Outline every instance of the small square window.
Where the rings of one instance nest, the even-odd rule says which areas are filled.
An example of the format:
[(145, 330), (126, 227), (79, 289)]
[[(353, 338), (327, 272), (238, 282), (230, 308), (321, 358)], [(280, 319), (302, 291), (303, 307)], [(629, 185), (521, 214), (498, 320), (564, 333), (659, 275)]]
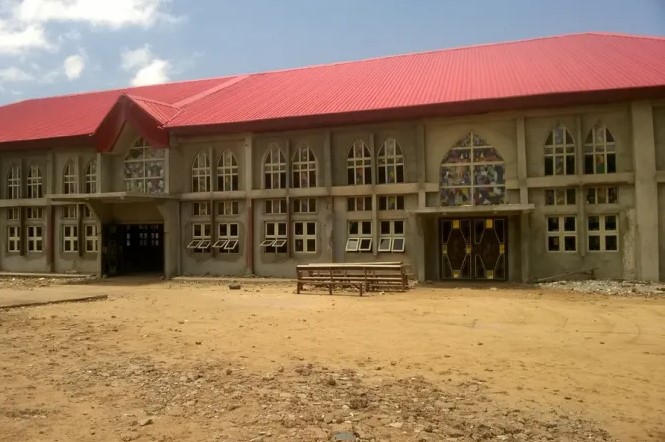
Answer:
[(392, 251), (395, 252), (404, 252), (405, 250), (405, 242), (404, 238), (397, 238), (393, 239)]
[(372, 239), (370, 238), (362, 238), (360, 241), (359, 250), (364, 252), (373, 250), (372, 249)]
[(392, 248), (392, 239), (390, 238), (381, 238), (379, 241), (378, 251), (381, 252), (390, 252)]
[(348, 238), (347, 241), (345, 251), (348, 252), (354, 252), (358, 251), (360, 243), (360, 239), (356, 238)]

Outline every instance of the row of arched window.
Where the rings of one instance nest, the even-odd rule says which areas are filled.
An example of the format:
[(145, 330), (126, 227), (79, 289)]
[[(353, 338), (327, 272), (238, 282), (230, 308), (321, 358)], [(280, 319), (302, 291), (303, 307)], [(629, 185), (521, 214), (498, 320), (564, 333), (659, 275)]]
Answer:
[[(604, 124), (598, 123), (589, 131), (584, 142), (584, 161), (583, 174), (603, 174), (616, 172), (616, 145), (614, 136)], [(576, 145), (573, 137), (565, 126), (561, 125), (551, 131), (545, 143), (544, 154), (544, 167), (545, 175), (576, 175)]]
[[(12, 165), (8, 173), (6, 192), (7, 198), (11, 199), (30, 198), (28, 199), (41, 198), (44, 196), (44, 181), (40, 165), (32, 164), (27, 167), (27, 174), (25, 182), (25, 196), (23, 190), (22, 170), (20, 165)], [(63, 170), (62, 181), (62, 193), (67, 194), (79, 193), (79, 182), (76, 164), (71, 159), (65, 166)], [(96, 160), (92, 159), (85, 167), (83, 193), (95, 193), (97, 181), (96, 178)]]

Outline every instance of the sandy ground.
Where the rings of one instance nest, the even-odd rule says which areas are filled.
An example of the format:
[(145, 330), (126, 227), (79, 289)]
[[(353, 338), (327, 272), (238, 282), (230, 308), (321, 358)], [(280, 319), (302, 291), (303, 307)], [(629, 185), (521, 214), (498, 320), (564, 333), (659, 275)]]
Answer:
[(0, 297), (32, 293), (108, 294), (108, 301), (53, 305), (0, 311), (0, 441), (156, 440), (161, 441), (302, 441), (331, 440), (336, 431), (354, 432), (358, 440), (430, 441), (449, 440), (665, 440), (665, 298), (617, 297), (560, 292), (533, 287), (481, 286), (459, 289), (442, 286), (422, 286), (408, 293), (367, 296), (313, 294), (295, 295), (292, 284), (245, 284), (238, 292), (216, 283), (178, 283), (136, 278), (107, 280), (93, 284), (0, 283)]

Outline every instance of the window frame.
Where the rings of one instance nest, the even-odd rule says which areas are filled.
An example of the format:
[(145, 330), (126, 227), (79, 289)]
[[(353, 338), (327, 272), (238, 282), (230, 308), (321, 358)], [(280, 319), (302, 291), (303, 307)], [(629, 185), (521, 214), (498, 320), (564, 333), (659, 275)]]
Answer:
[(354, 197), (347, 197), (347, 212), (361, 212), (372, 211), (373, 203), (373, 196), (356, 196)]
[(372, 174), (372, 152), (362, 138), (357, 138), (352, 144), (347, 153), (346, 161), (347, 177), (347, 185), (368, 185), (373, 183)]
[(41, 168), (36, 164), (31, 164), (28, 169), (29, 170), (26, 179), (26, 188), (27, 198), (34, 199), (43, 198), (44, 194), (43, 189), (43, 177), (41, 173)]
[(63, 194), (78, 194), (78, 173), (75, 161), (70, 159), (66, 164), (63, 170), (62, 179), (62, 188)]
[[(98, 253), (99, 249), (99, 227), (97, 223), (83, 223), (84, 243), (84, 253)], [(88, 229), (92, 229), (92, 233), (90, 234)]]
[(378, 210), (383, 211), (387, 211), (404, 210), (405, 206), (405, 199), (404, 195), (378, 195)]
[[(146, 143), (144, 139), (140, 138), (129, 148), (123, 160), (123, 186), (126, 192), (132, 192), (152, 194), (166, 193), (167, 184), (166, 155), (166, 150), (152, 147)], [(161, 171), (161, 175), (153, 176), (147, 173), (149, 164), (154, 164)], [(139, 157), (130, 158), (132, 152), (139, 152)], [(132, 171), (131, 164), (140, 165)], [(158, 182), (155, 189), (152, 185), (154, 181)], [(131, 174), (134, 172), (140, 172), (140, 176)]]
[[(239, 223), (234, 223), (222, 222), (217, 224), (217, 236), (215, 241), (210, 248), (217, 249), (219, 253), (230, 254), (240, 254), (240, 228)], [(235, 235), (233, 232), (235, 229)]]
[(97, 192), (97, 160), (92, 158), (87, 164), (85, 168), (84, 177), (84, 190), (86, 194), (93, 194)]
[[(260, 245), (263, 249), (264, 253), (284, 254), (288, 253), (288, 227), (286, 221), (266, 221), (264, 224), (264, 238)], [(272, 229), (272, 233), (268, 232)], [(279, 232), (283, 230), (283, 234)]]
[[(574, 138), (565, 126), (559, 125), (551, 131), (547, 139), (544, 144), (544, 176), (555, 176), (576, 175), (576, 147)], [(559, 173), (557, 167), (557, 160), (561, 160), (561, 172)], [(548, 173), (548, 162), (550, 162), (550, 173)]]
[(195, 253), (203, 253), (210, 252), (210, 247), (212, 244), (212, 226), (210, 222), (200, 221), (192, 222), (191, 227), (191, 242), (185, 247), (190, 250), (191, 250)]
[[(377, 251), (380, 253), (405, 253), (405, 219), (392, 219), (390, 220), (379, 220), (379, 233), (377, 247)], [(384, 232), (384, 226), (388, 226), (388, 231)], [(397, 225), (401, 225), (400, 229), (395, 228)], [(388, 248), (382, 245), (387, 242)], [(396, 247), (396, 243), (401, 246)]]
[[(589, 175), (617, 173), (617, 150), (616, 139), (613, 134), (605, 124), (598, 123), (591, 128), (585, 140), (584, 147), (584, 168), (583, 173)], [(596, 160), (603, 158), (603, 171), (598, 171)], [(613, 170), (610, 172), (610, 159), (612, 157), (612, 162)], [(601, 131), (602, 137), (598, 137), (598, 131)], [(607, 140), (611, 138), (611, 141)]]
[(263, 160), (263, 189), (283, 189), (287, 188), (287, 164), (286, 157), (283, 151), (277, 143), (271, 143), (268, 147)]
[[(585, 204), (592, 206), (603, 205), (615, 205), (619, 204), (619, 190), (618, 186), (596, 186), (585, 188), (585, 194), (584, 196)], [(604, 202), (600, 202), (599, 195), (603, 195)], [(593, 194), (593, 198), (589, 197)], [(591, 198), (594, 201), (590, 201)], [(613, 199), (613, 201), (609, 200)]]
[(266, 199), (264, 202), (264, 213), (267, 215), (279, 215), (286, 214), (288, 210), (287, 203), (287, 198), (274, 198), (272, 199)]
[(12, 254), (15, 253), (21, 253), (22, 238), (21, 237), (21, 225), (16, 225), (11, 224), (6, 226), (7, 238), (7, 252)]
[[(352, 252), (364, 253), (373, 251), (373, 236), (372, 232), (373, 228), (373, 224), (371, 220), (347, 220), (347, 240), (345, 246), (345, 252), (349, 253)], [(357, 224), (356, 232), (353, 234), (353, 226)], [(355, 243), (355, 246), (350, 245)]]
[[(221, 201), (216, 201), (216, 211), (217, 209), (216, 215), (224, 217), (229, 216), (235, 216), (239, 215), (239, 208), (240, 202), (237, 200), (225, 200)], [(230, 206), (230, 210), (226, 210), (229, 208)]]
[(551, 207), (560, 206), (572, 206), (577, 204), (577, 188), (573, 187), (562, 187), (558, 188), (551, 188), (545, 189), (545, 206)]
[[(318, 222), (309, 220), (310, 221), (293, 221), (293, 249), (294, 253), (303, 254), (315, 254), (318, 250)], [(310, 233), (309, 227), (313, 226), (315, 232)], [(298, 233), (298, 226), (300, 226), (302, 233)], [(310, 246), (310, 241), (313, 241), (313, 250)], [(299, 240), (300, 242), (300, 248), (299, 245)]]
[(20, 165), (12, 164), (9, 169), (7, 177), (6, 187), (7, 193), (7, 199), (21, 199), (22, 195), (22, 184), (21, 169)]
[(237, 158), (230, 149), (225, 149), (220, 155), (217, 161), (216, 167), (217, 177), (217, 190), (224, 192), (235, 191), (239, 190), (239, 168)]
[(191, 191), (195, 193), (202, 192), (208, 192), (212, 191), (212, 172), (211, 159), (207, 152), (202, 150), (197, 153), (192, 163), (191, 170)]
[(293, 210), (292, 210), (294, 214), (309, 214), (317, 212), (317, 198), (293, 198)]
[(79, 248), (78, 225), (74, 224), (63, 224), (61, 230), (61, 237), (62, 253), (78, 253)]
[[(578, 220), (576, 215), (572, 214), (566, 215), (546, 215), (546, 251), (549, 253), (578, 253), (579, 247), (578, 230)], [(567, 250), (567, 239), (569, 239), (572, 238), (574, 242), (574, 250)], [(567, 221), (573, 219), (573, 230), (566, 230)], [(557, 248), (556, 250), (551, 247), (550, 239), (556, 239)], [(550, 220), (556, 220), (556, 230), (551, 229)]]
[[(587, 225), (586, 233), (587, 237), (587, 251), (591, 253), (604, 252), (610, 252), (614, 253), (619, 252), (620, 248), (619, 225), (619, 214), (588, 214), (586, 219)], [(599, 249), (591, 249), (591, 237), (598, 237), (599, 245)], [(607, 249), (607, 238), (610, 238), (613, 237), (615, 241), (616, 249)], [(607, 229), (607, 218), (614, 217), (615, 229)], [(598, 229), (591, 229), (590, 224), (591, 218), (598, 218)]]
[[(389, 137), (384, 141), (377, 154), (377, 184), (396, 184), (405, 182), (405, 160), (402, 148), (395, 138)], [(391, 172), (395, 179), (390, 181)]]
[(317, 159), (312, 150), (307, 144), (301, 144), (295, 152), (291, 165), (291, 173), (292, 175), (291, 188), (306, 188), (317, 187), (318, 169)]

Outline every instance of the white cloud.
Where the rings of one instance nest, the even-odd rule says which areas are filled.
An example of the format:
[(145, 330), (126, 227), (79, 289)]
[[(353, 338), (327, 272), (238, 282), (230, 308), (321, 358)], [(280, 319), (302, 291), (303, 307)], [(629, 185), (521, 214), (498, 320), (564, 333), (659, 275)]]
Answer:
[(132, 86), (140, 86), (165, 83), (169, 81), (169, 73), (171, 66), (168, 61), (161, 59), (154, 59), (151, 63), (139, 70), (131, 81)]
[(144, 67), (149, 64), (154, 57), (149, 45), (147, 44), (139, 48), (132, 50), (124, 50), (121, 54), (121, 65), (124, 70), (129, 71)]
[(20, 68), (16, 67), (9, 67), (0, 69), (0, 84), (5, 83), (14, 83), (34, 80), (35, 77), (30, 73)]
[(85, 67), (85, 58), (81, 55), (73, 55), (68, 57), (64, 61), (63, 66), (66, 77), (70, 80), (78, 79)]
[(25, 23), (68, 22), (86, 22), (96, 26), (104, 26), (114, 28), (118, 28), (126, 26), (143, 26), (148, 27), (153, 25), (160, 20), (175, 20), (163, 10), (167, 0), (31, 0), (22, 0), (14, 9), (15, 17)]
[(27, 49), (48, 49), (52, 47), (47, 40), (43, 27), (39, 25), (30, 25), (23, 27), (9, 26), (7, 21), (0, 19), (0, 54), (18, 54)]

